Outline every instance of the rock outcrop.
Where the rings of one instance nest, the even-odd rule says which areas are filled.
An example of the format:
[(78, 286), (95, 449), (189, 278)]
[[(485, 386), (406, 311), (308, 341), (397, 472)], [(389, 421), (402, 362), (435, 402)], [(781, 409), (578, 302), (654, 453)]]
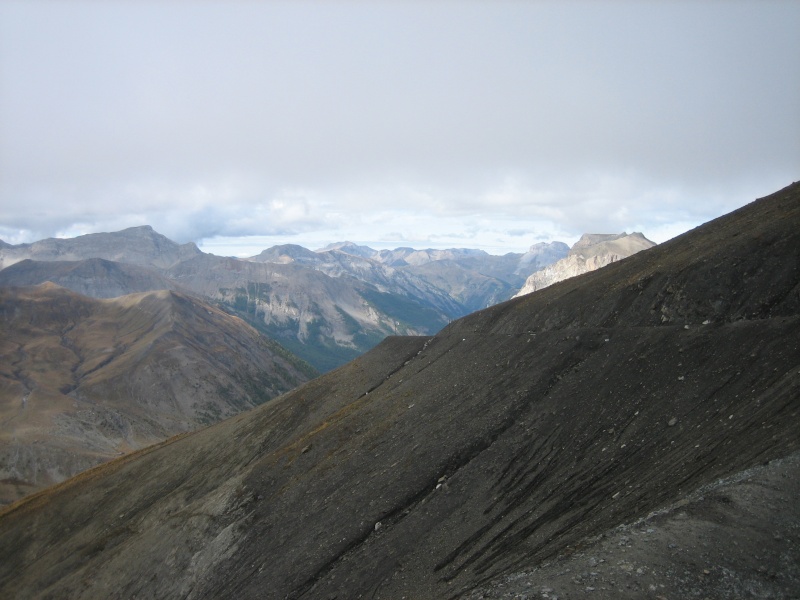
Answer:
[(521, 289), (514, 297), (518, 297), (546, 287), (560, 281), (600, 268), (656, 245), (638, 232), (630, 234), (585, 234), (573, 246), (565, 258), (544, 267), (530, 275)]
[(532, 245), (527, 252), (520, 257), (518, 266), (515, 272), (527, 276), (532, 273), (542, 269), (566, 257), (569, 252), (569, 248), (564, 242), (540, 242)]

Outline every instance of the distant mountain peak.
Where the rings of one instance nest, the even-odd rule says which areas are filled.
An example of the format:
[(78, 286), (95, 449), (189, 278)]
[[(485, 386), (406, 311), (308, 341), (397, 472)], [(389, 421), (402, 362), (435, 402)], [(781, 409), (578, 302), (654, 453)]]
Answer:
[(639, 232), (628, 234), (624, 232), (617, 234), (584, 233), (569, 251), (566, 257), (530, 275), (521, 289), (514, 297), (518, 297), (542, 289), (560, 281), (592, 271), (656, 245)]
[(26, 259), (32, 259), (42, 261), (77, 261), (97, 258), (135, 265), (165, 268), (202, 253), (194, 243), (179, 244), (157, 232), (149, 225), (142, 225), (115, 232), (103, 232), (87, 234), (71, 238), (50, 238), (27, 244), (0, 246), (0, 269), (4, 268)]
[(563, 242), (559, 241), (555, 241), (551, 242), (538, 242), (533, 244), (529, 247), (528, 252), (539, 252), (544, 249), (551, 248), (558, 248), (565, 247), (568, 251), (569, 246)]
[(317, 252), (322, 252), (336, 250), (365, 258), (372, 258), (379, 253), (368, 246), (360, 245), (350, 241), (331, 243), (321, 249), (317, 250)]
[(59, 285), (50, 281), (44, 281), (44, 282), (33, 287), (42, 292), (51, 292), (65, 290), (66, 293), (73, 293), (71, 292), (66, 292), (66, 289)]
[(302, 246), (294, 244), (284, 244), (273, 246), (264, 250), (257, 255), (246, 259), (253, 262), (273, 263), (284, 264), (297, 261), (304, 262), (316, 262), (318, 258), (316, 253)]

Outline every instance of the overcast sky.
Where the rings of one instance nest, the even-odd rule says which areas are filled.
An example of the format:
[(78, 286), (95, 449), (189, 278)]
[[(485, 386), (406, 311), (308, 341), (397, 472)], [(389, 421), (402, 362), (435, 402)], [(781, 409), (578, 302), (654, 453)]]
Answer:
[(297, 243), (311, 248), (346, 239), (376, 247), (478, 247), (494, 253), (521, 252), (537, 241), (575, 241), (582, 232), (640, 231), (658, 243), (800, 179), (800, 2), (557, 1), (260, 2), (260, 1), (4, 1), (0, 3), (0, 239), (17, 243), (149, 224), (177, 242), (193, 241), (215, 254), (250, 255), (277, 243)]

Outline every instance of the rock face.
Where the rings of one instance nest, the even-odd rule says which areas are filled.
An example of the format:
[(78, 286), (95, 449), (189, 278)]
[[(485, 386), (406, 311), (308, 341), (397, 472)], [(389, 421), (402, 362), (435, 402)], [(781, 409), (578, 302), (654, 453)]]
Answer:
[(146, 293), (103, 301), (87, 298), (50, 283), (33, 288), (0, 288), (0, 503), (7, 503), (33, 491), (61, 481), (100, 462), (252, 408), (313, 377), (311, 369), (234, 317), (182, 294), (166, 291)]
[(551, 242), (549, 243), (541, 242), (531, 246), (528, 251), (519, 259), (519, 265), (515, 271), (519, 274), (525, 274), (534, 272), (554, 263), (568, 255), (569, 248), (564, 242)]
[[(763, 597), (792, 597), (800, 587), (796, 460), (790, 458), (800, 447), (800, 186), (796, 184), (646, 252), (456, 321), (434, 337), (390, 338), (360, 358), (265, 405), (195, 433), (111, 462), (6, 509), (0, 516), (0, 595), (7, 597), (131, 598), (427, 598), (490, 597), (508, 582), (528, 577), (530, 593), (563, 596), (564, 571), (602, 598), (693, 595), (696, 588), (709, 597), (728, 597), (738, 589), (758, 589)], [(645, 547), (646, 527), (667, 548)], [(607, 562), (595, 571), (575, 572), (596, 557)], [(760, 545), (739, 550), (733, 543), (747, 539)], [(630, 593), (643, 580), (656, 587)], [(763, 477), (747, 470), (767, 464)]]
[(295, 263), (263, 263), (206, 255), (179, 263), (165, 273), (168, 277), (249, 322), (321, 371), (328, 371), (370, 349), (386, 336), (395, 333), (418, 334), (441, 329), (448, 320), (448, 314), (433, 302), (455, 304), (437, 289), (435, 299), (423, 299), (397, 287), (384, 291), (378, 285), (368, 283), (347, 274), (329, 275), (322, 270)]
[(631, 234), (585, 234), (573, 246), (566, 257), (535, 272), (529, 276), (522, 288), (514, 297), (518, 297), (546, 287), (560, 281), (597, 269), (651, 247), (656, 244), (639, 233), (635, 232)]

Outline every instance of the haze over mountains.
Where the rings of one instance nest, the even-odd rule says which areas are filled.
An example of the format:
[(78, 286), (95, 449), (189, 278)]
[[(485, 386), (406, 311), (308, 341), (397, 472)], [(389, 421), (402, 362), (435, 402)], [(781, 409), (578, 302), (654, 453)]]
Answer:
[(7, 508), (0, 516), (0, 595), (11, 597), (130, 598), (425, 598), (537, 597), (792, 597), (800, 587), (800, 505), (796, 502), (800, 472), (800, 212), (800, 183), (642, 253), (454, 321), (435, 336), (391, 337), (356, 360), (258, 408), (192, 434), (116, 460)]

